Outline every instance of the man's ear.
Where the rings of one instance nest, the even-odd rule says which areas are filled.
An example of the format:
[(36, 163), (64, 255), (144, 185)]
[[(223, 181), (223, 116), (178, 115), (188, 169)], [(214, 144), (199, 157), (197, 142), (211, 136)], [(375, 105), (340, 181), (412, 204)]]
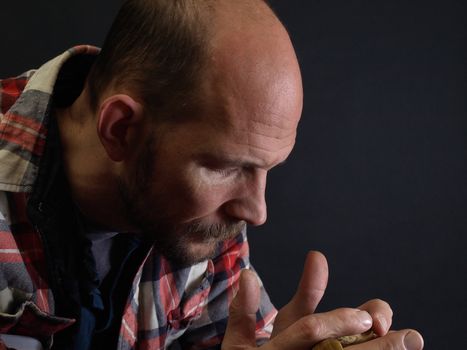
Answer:
[(110, 158), (114, 161), (123, 161), (132, 147), (131, 142), (132, 138), (129, 132), (131, 128), (142, 124), (143, 118), (143, 109), (141, 104), (137, 102), (130, 96), (122, 94), (118, 94), (109, 97), (102, 102), (100, 108), (98, 117), (97, 130), (100, 140)]

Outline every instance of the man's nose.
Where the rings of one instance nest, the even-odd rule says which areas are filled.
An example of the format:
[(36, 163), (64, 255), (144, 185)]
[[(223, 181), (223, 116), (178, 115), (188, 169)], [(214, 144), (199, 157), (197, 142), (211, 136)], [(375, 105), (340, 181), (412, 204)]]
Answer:
[(264, 224), (267, 218), (267, 207), (265, 198), (266, 178), (266, 171), (254, 175), (254, 176), (251, 180), (247, 182), (234, 198), (224, 204), (225, 213), (234, 220), (242, 220), (253, 226), (258, 226)]

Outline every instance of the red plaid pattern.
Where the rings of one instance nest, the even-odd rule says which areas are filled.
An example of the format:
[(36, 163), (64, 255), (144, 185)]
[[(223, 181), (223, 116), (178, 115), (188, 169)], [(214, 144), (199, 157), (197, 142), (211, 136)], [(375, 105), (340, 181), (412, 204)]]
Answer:
[(15, 102), (23, 90), (28, 80), (28, 72), (25, 75), (15, 78), (6, 79), (1, 81), (1, 101), (0, 108), (2, 114), (8, 111)]
[[(78, 46), (67, 51), (35, 71), (30, 71), (16, 78), (0, 80), (0, 311), (0, 332), (10, 332), (38, 337), (43, 340), (71, 324), (75, 321), (54, 315), (54, 300), (48, 285), (44, 250), (39, 236), (25, 215), (27, 195), (31, 190), (37, 175), (39, 160), (43, 153), (47, 130), (45, 110), (48, 110), (55, 79), (63, 63), (73, 55), (97, 54), (99, 49), (89, 46)], [(118, 349), (165, 349), (175, 340), (179, 341), (184, 349), (200, 349), (219, 348), (225, 331), (229, 305), (236, 291), (241, 269), (250, 268), (248, 243), (244, 231), (235, 239), (225, 242), (219, 255), (215, 258), (182, 270), (152, 250), (134, 277), (133, 287), (128, 299), (121, 324)], [(276, 311), (270, 302), (266, 292), (262, 288), (262, 303), (257, 315), (257, 335), (260, 339), (269, 337)]]

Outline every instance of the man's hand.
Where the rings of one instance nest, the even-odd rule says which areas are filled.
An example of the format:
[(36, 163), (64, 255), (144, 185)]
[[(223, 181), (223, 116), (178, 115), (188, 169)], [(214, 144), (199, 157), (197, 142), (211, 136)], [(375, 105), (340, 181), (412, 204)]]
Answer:
[[(275, 322), (273, 334), (271, 340), (260, 348), (264, 350), (310, 350), (313, 345), (325, 339), (361, 333), (372, 328), (380, 337), (369, 342), (348, 347), (349, 350), (365, 350), (394, 349), (421, 350), (423, 346), (423, 339), (416, 331), (406, 330), (388, 333), (392, 320), (392, 312), (388, 304), (380, 300), (372, 300), (362, 305), (357, 309), (343, 308), (324, 313), (313, 314), (324, 293), (328, 278), (328, 269), (326, 259), (320, 252), (310, 252), (307, 258), (303, 274), (296, 293), (290, 302), (279, 312)], [(259, 306), (260, 298), (259, 286), (256, 275), (252, 271), (244, 270), (240, 278), (240, 289), (231, 304), (229, 321), (222, 348), (223, 350), (256, 349), (255, 331), (256, 321), (256, 312)]]

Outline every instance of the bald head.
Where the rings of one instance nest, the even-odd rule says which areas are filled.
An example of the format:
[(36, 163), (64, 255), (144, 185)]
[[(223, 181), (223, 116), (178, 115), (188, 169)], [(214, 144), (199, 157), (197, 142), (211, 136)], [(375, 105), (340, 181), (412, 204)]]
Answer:
[[(233, 2), (226, 0), (218, 2), (213, 25), (215, 32), (210, 42), (211, 51), (208, 60), (208, 68), (207, 75), (218, 82), (225, 81), (224, 87), (237, 90), (233, 92), (244, 96), (245, 102), (249, 97), (267, 93), (275, 95), (277, 102), (282, 101), (298, 107), (296, 114), (300, 115), (301, 109), (302, 90), (300, 70), (293, 47), (286, 29), (265, 2), (260, 0), (242, 0)], [(278, 96), (286, 94), (290, 94), (284, 99), (279, 99)]]
[[(88, 78), (88, 89), (92, 108), (96, 111), (101, 101), (111, 93), (128, 93), (159, 118), (171, 119), (177, 115), (179, 108), (189, 105), (195, 96), (199, 86), (206, 76), (206, 72), (215, 68), (221, 72), (227, 65), (230, 73), (235, 75), (235, 68), (253, 61), (257, 63), (256, 70), (264, 70), (271, 61), (279, 60), (297, 63), (287, 33), (272, 11), (263, 0), (126, 0), (119, 12), (106, 39), (101, 52)], [(237, 53), (235, 60), (227, 60)], [(281, 74), (278, 70), (273, 74)]]
[(199, 114), (206, 119), (204, 124), (214, 124), (218, 126), (215, 132), (224, 132), (227, 139), (230, 135), (244, 145), (249, 145), (248, 152), (244, 152), (256, 157), (267, 169), (283, 161), (291, 150), (295, 141), (296, 131), (302, 110), (302, 80), (297, 59), (287, 31), (270, 9), (263, 1), (248, 0), (235, 2), (218, 0), (212, 25), (215, 30), (209, 44), (208, 62), (198, 89), (198, 96), (205, 109)]

